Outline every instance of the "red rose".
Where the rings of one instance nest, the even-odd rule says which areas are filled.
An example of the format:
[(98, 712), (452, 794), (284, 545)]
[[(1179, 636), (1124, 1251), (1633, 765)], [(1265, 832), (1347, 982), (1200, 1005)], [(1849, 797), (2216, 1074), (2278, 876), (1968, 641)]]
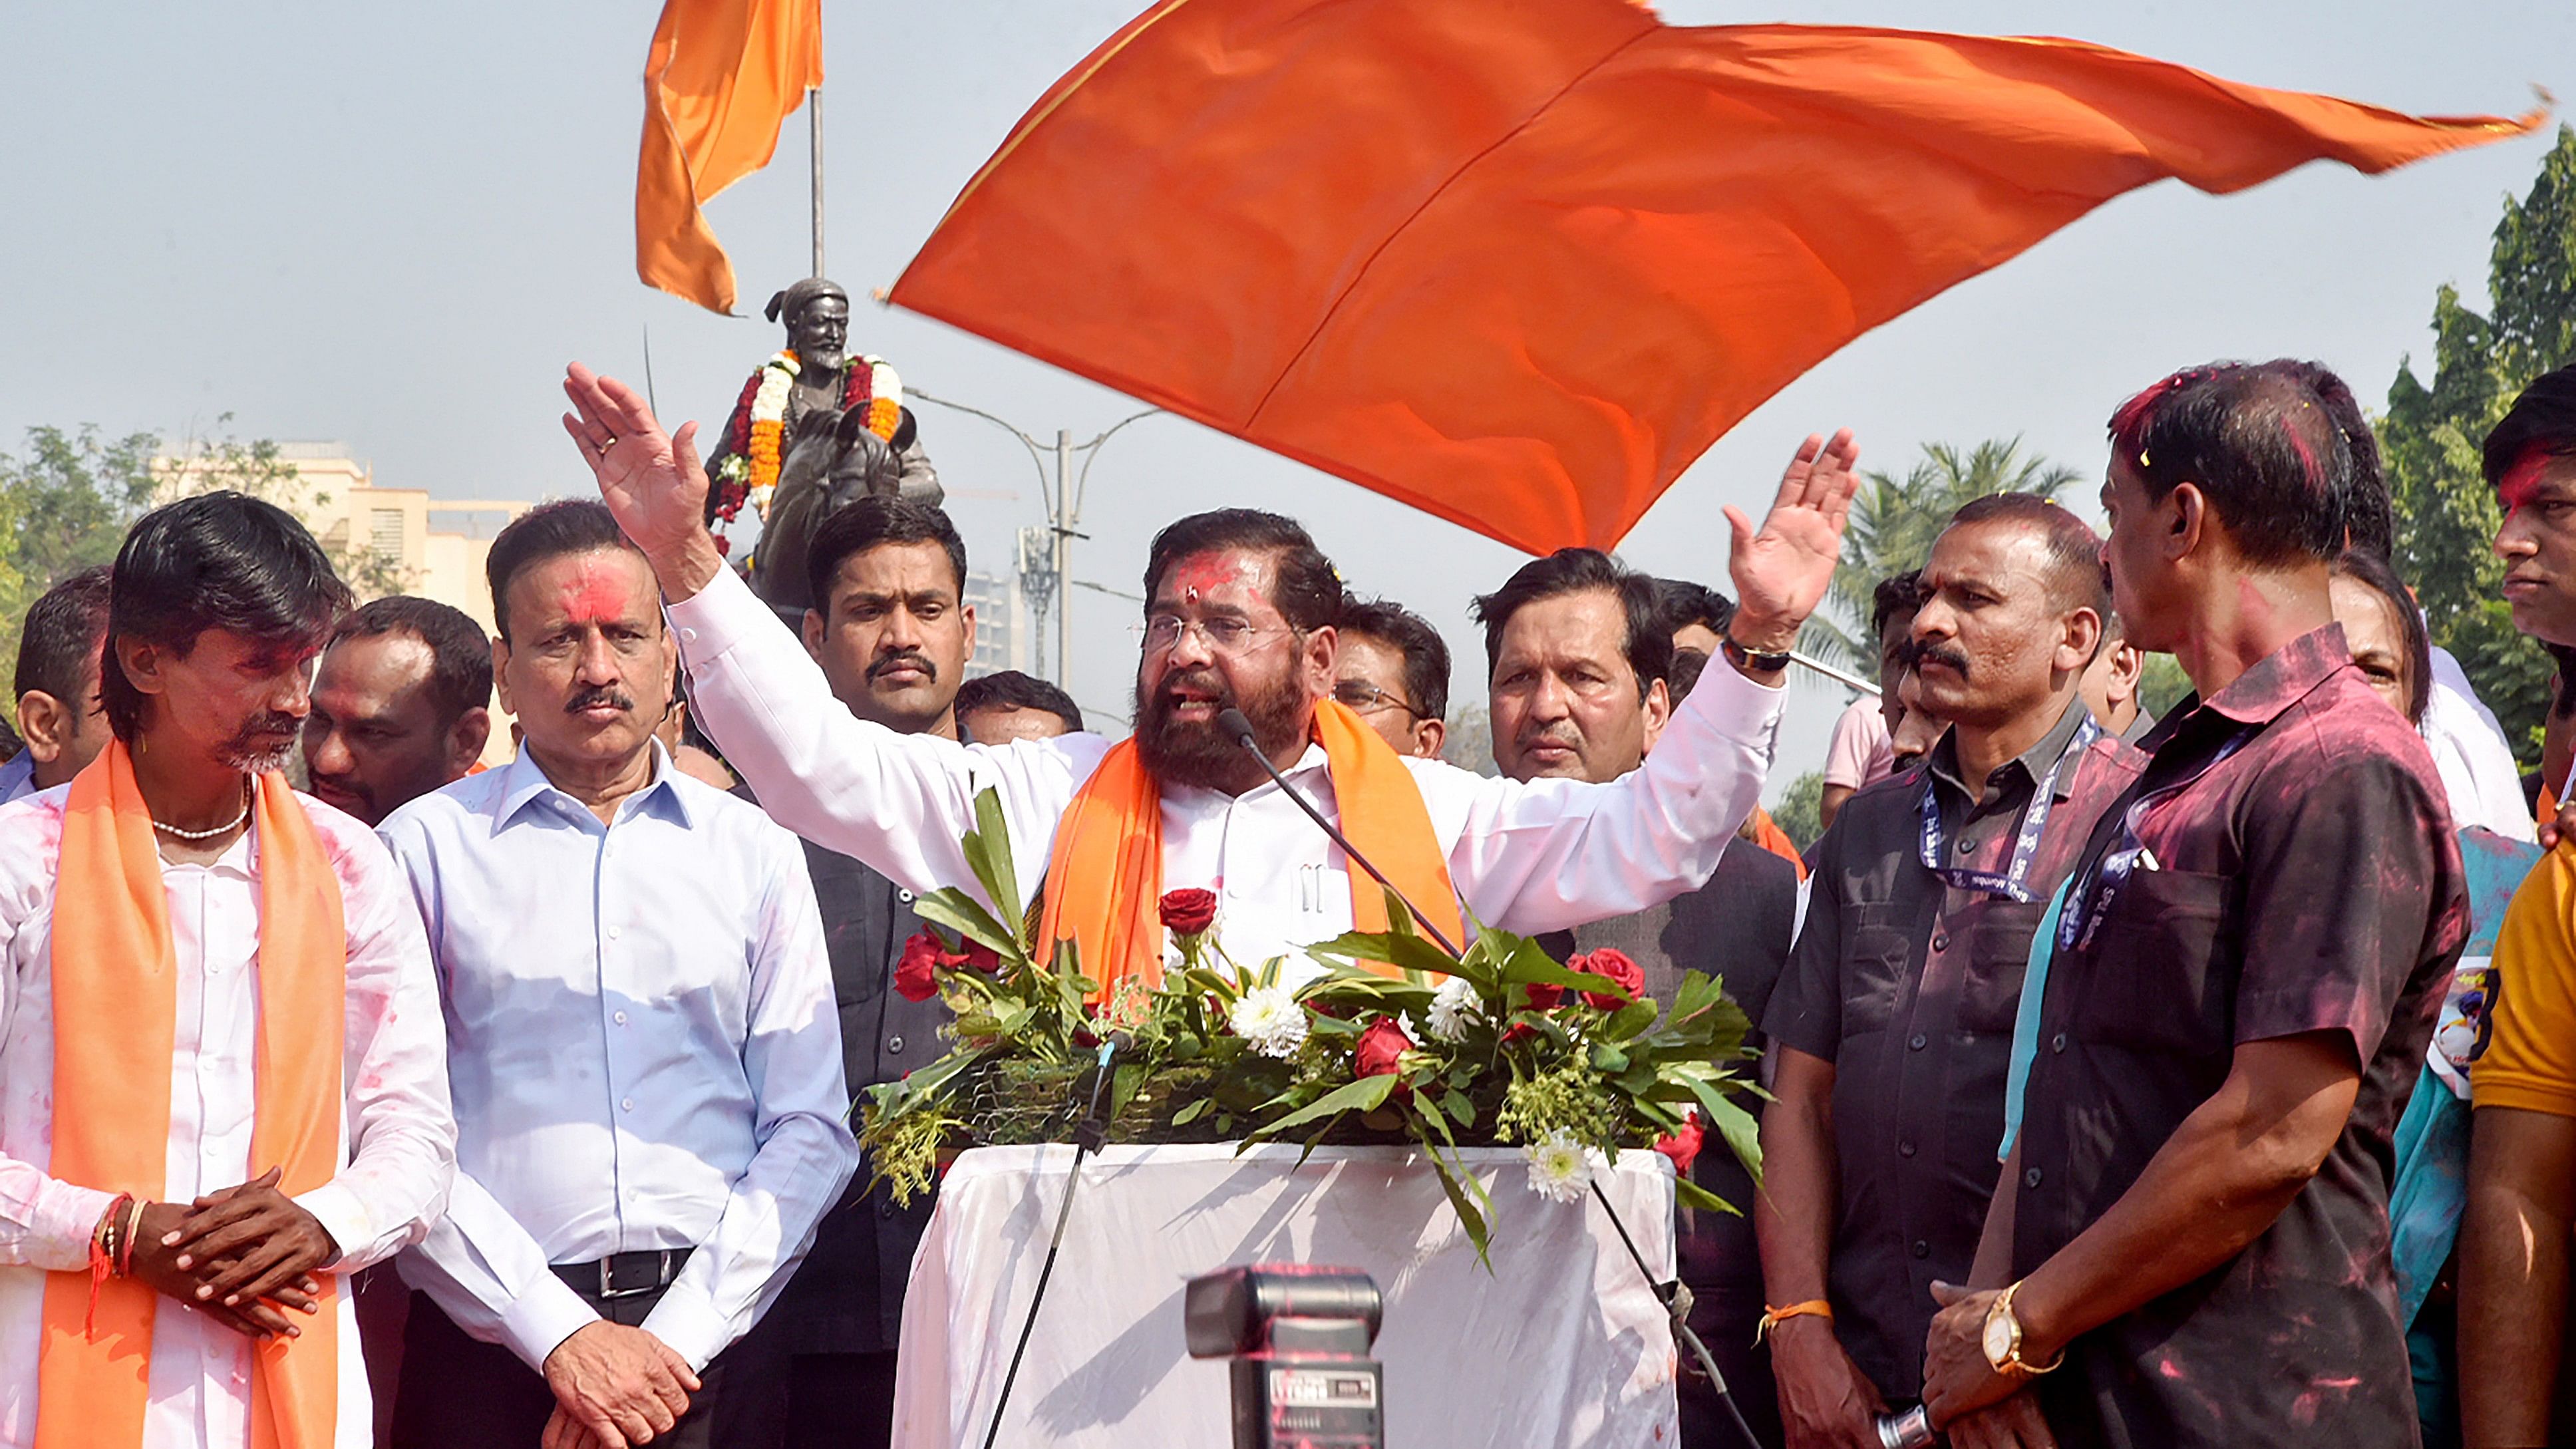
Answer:
[(1413, 1043), (1394, 1019), (1382, 1016), (1362, 1031), (1354, 1051), (1355, 1074), (1361, 1078), (1398, 1072), (1400, 1055), (1413, 1047)]
[(1615, 948), (1603, 948), (1576, 956), (1568, 964), (1571, 969), (1608, 978), (1623, 988), (1617, 994), (1587, 990), (1581, 994), (1588, 1004), (1600, 1010), (1614, 1011), (1636, 1000), (1643, 990), (1643, 972), (1634, 960)]
[(1508, 1028), (1501, 1036), (1499, 1044), (1503, 1046), (1510, 1046), (1519, 1041), (1535, 1039), (1538, 1035), (1535, 1029), (1525, 1023), (1516, 1023)]
[(1211, 891), (1197, 887), (1171, 890), (1163, 895), (1160, 902), (1161, 921), (1166, 929), (1180, 936), (1195, 936), (1205, 933), (1213, 923), (1217, 907), (1217, 896)]
[(969, 968), (989, 974), (998, 974), (1002, 962), (996, 951), (980, 942), (969, 940), (963, 954), (953, 956), (943, 953), (943, 964), (961, 964)]
[(1673, 1161), (1677, 1176), (1687, 1178), (1704, 1141), (1705, 1131), (1694, 1108), (1678, 1132), (1659, 1137), (1653, 1148)]
[(910, 1002), (925, 1002), (937, 993), (936, 968), (941, 965), (948, 954), (934, 936), (927, 932), (919, 932), (911, 936), (906, 942), (896, 968), (894, 984), (897, 992)]
[(1563, 998), (1563, 988), (1552, 984), (1528, 983), (1524, 987), (1529, 1009), (1537, 1011), (1553, 1010)]

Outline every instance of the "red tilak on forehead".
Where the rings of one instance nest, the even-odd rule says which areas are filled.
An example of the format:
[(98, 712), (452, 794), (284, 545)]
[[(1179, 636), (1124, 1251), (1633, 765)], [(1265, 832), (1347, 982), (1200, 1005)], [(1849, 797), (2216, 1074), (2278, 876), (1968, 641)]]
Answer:
[(2538, 487), (2543, 473), (2554, 454), (2544, 444), (2536, 442), (2524, 448), (2497, 484), (2499, 501), (2509, 514), (2530, 502)]
[(1188, 556), (1175, 564), (1171, 581), (1175, 592), (1185, 602), (1193, 602), (1221, 586), (1237, 582), (1240, 576), (1233, 560), (1222, 554), (1206, 553)]
[(627, 617), (636, 584), (632, 571), (605, 557), (591, 557), (578, 560), (574, 576), (564, 585), (558, 601), (571, 624), (603, 623)]

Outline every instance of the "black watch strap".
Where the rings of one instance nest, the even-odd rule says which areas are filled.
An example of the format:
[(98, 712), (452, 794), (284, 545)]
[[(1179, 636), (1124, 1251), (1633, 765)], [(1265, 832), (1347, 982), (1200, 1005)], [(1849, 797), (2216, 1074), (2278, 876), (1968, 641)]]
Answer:
[(1747, 650), (1730, 635), (1722, 639), (1722, 650), (1726, 658), (1739, 669), (1755, 672), (1777, 672), (1786, 669), (1792, 661), (1792, 654), (1787, 651), (1772, 653), (1756, 653)]

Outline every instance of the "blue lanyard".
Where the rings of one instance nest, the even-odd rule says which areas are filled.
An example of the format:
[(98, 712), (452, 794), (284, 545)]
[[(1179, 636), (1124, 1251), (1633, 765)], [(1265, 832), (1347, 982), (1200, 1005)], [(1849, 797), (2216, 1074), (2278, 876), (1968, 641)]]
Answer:
[(2249, 726), (2227, 739), (2208, 760), (2182, 777), (2135, 797), (2123, 812), (2117, 839), (2069, 895), (2069, 904), (2059, 923), (2056, 946), (2062, 951), (2089, 947), (2126, 881), (2142, 865), (2150, 871), (2162, 868), (2138, 836), (2148, 810), (2191, 786), (2249, 742), (2258, 730)]
[(2087, 717), (2035, 788), (2031, 802), (2025, 807), (2006, 871), (2001, 874), (1948, 865), (1935, 784), (1928, 769), (1921, 798), (1919, 849), (1923, 865), (1950, 886), (2005, 897), (2024, 904), (2036, 899), (2026, 884), (2054, 802), (2056, 784), (2062, 773), (2102, 734), (2097, 722)]

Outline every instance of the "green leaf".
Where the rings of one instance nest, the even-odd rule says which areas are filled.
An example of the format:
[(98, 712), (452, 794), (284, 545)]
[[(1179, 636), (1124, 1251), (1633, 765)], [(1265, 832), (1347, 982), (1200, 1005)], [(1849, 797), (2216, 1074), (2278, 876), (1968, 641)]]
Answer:
[(1186, 1125), (1203, 1115), (1213, 1106), (1213, 1098), (1200, 1098), (1183, 1107), (1172, 1116), (1171, 1121), (1174, 1126)]
[(1659, 1005), (1649, 998), (1632, 1002), (1612, 1014), (1595, 1037), (1620, 1041), (1631, 1040), (1654, 1023), (1660, 1010)]
[(1453, 1089), (1443, 1094), (1440, 1100), (1441, 1109), (1462, 1128), (1473, 1128), (1476, 1115), (1473, 1102), (1464, 1092)]
[(1400, 969), (1455, 975), (1460, 964), (1425, 938), (1405, 933), (1365, 933), (1354, 931), (1309, 947), (1308, 953), (1329, 965), (1373, 961), (1384, 962)]
[(1709, 1117), (1711, 1124), (1726, 1141), (1757, 1186), (1762, 1182), (1763, 1160), (1757, 1121), (1741, 1107), (1722, 1095), (1714, 1083), (1693, 1076), (1687, 1080)]
[(978, 941), (1015, 961), (1022, 955), (1015, 935), (1006, 930), (983, 906), (961, 891), (951, 888), (918, 895), (913, 903), (914, 912), (927, 922), (946, 927), (964, 937)]
[[(1016, 917), (1022, 907), (1007, 823), (997, 789), (989, 787), (977, 794), (974, 803), (977, 828), (963, 837), (961, 844), (969, 865), (998, 912)], [(1018, 934), (1010, 933), (1015, 942)]]
[(1743, 1210), (1685, 1177), (1677, 1177), (1675, 1183), (1677, 1201), (1683, 1206), (1706, 1210), (1714, 1210), (1741, 1217)]
[(1346, 1083), (1304, 1107), (1266, 1124), (1249, 1135), (1255, 1140), (1274, 1138), (1285, 1134), (1291, 1129), (1345, 1112), (1374, 1110), (1384, 1104), (1401, 1079), (1395, 1074), (1389, 1073), (1359, 1079)]

